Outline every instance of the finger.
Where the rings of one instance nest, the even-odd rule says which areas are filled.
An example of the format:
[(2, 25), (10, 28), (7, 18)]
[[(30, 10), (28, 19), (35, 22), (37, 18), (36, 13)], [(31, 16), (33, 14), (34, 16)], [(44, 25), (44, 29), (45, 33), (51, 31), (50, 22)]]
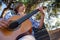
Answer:
[(0, 23), (0, 26), (7, 26), (3, 23)]
[(6, 21), (2, 21), (0, 22), (6, 25), (8, 25), (8, 22)]
[(43, 7), (40, 7), (41, 10), (43, 10)]
[(1, 22), (0, 23), (0, 27), (7, 27), (7, 25)]

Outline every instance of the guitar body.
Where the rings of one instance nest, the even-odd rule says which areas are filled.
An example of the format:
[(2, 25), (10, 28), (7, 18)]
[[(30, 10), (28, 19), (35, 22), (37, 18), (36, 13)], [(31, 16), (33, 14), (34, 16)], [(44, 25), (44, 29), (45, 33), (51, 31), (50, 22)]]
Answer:
[[(28, 32), (31, 28), (32, 30), (32, 25), (29, 19), (28, 19), (25, 21), (20, 25), (19, 26), (21, 27), (14, 31), (9, 31), (6, 29), (1, 29), (0, 32), (0, 40), (16, 40), (16, 37), (22, 34)], [(14, 15), (16, 16), (10, 17), (12, 18), (8, 19), (13, 21), (18, 19), (22, 17), (20, 16)]]

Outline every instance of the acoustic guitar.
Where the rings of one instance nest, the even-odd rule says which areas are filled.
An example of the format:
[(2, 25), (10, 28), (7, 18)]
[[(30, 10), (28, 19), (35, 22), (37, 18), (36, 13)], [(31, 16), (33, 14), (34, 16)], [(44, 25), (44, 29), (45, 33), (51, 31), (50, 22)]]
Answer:
[(24, 16), (23, 17), (19, 16), (16, 15), (12, 17), (9, 19), (7, 20), (12, 20), (11, 24), (10, 22), (8, 28), (1, 29), (0, 32), (0, 40), (16, 40), (16, 37), (20, 35), (29, 31), (32, 27), (32, 25), (29, 19), (32, 15), (36, 14), (39, 10), (34, 10), (34, 11)]

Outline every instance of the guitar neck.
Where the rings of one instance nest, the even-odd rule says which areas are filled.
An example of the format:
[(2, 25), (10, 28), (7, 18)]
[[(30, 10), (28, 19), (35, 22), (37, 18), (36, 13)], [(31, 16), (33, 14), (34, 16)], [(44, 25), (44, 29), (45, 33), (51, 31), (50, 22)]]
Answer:
[(28, 14), (17, 20), (18, 24), (20, 24), (31, 17), (31, 16), (35, 14), (40, 10), (36, 9), (38, 10), (35, 10), (32, 12)]

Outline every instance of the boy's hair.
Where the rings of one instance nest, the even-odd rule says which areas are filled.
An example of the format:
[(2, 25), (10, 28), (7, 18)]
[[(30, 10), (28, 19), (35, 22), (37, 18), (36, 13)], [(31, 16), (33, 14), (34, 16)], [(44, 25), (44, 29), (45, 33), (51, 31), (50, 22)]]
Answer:
[(15, 10), (17, 14), (19, 12), (16, 10), (20, 9), (18, 8), (24, 5), (23, 4), (22, 2), (18, 2), (17, 4), (16, 2)]

